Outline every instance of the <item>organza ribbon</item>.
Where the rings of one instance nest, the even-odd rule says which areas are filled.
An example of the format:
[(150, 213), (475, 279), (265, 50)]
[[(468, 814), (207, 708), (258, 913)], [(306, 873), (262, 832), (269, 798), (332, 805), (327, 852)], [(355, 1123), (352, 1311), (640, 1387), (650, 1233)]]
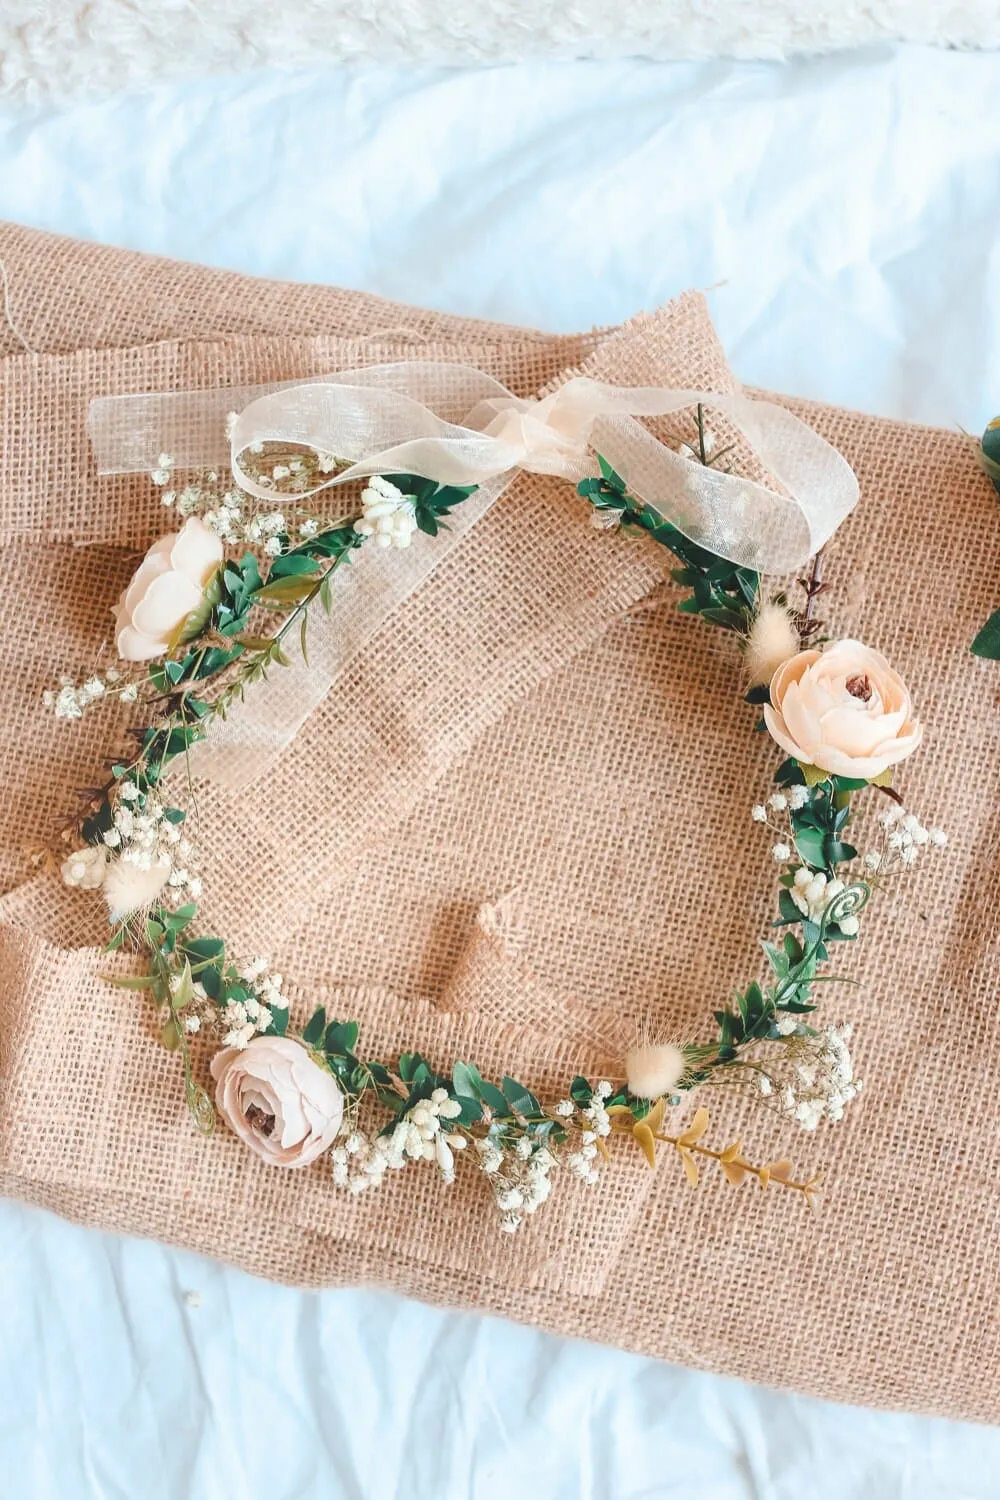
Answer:
[[(794, 571), (825, 544), (858, 501), (858, 481), (844, 458), (812, 429), (782, 407), (736, 394), (653, 387), (623, 388), (576, 376), (540, 400), (519, 398), (493, 378), (469, 365), (402, 361), (271, 387), (97, 398), (90, 406), (90, 433), (100, 473), (149, 472), (166, 451), (178, 469), (231, 467), (236, 482), (244, 491), (272, 505), (302, 500), (371, 474), (413, 473), (446, 484), (479, 486), (435, 539), (419, 536), (408, 551), (365, 549), (337, 576), (340, 602), (333, 627), (312, 634), (309, 666), (298, 662), (284, 674), (283, 690), (251, 691), (241, 713), (220, 726), (201, 750), (199, 771), (231, 785), (245, 785), (267, 768), (373, 633), (462, 540), (519, 470), (577, 480), (596, 471), (597, 452), (623, 477), (630, 492), (697, 543), (741, 566), (772, 575)], [(636, 418), (666, 417), (700, 403), (721, 415), (744, 437), (775, 486), (691, 461), (662, 443)], [(347, 463), (328, 479), (296, 495), (280, 494), (260, 480), (248, 457), (267, 444), (307, 447)]]

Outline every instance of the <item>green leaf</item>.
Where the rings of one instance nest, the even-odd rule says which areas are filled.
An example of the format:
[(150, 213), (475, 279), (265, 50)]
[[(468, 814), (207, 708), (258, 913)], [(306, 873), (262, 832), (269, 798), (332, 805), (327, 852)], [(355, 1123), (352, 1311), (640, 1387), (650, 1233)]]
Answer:
[(103, 981), (116, 987), (132, 990), (142, 990), (155, 988), (157, 981), (151, 973), (138, 976), (117, 976), (104, 974), (100, 976)]
[(162, 916), (163, 925), (168, 931), (176, 933), (181, 931), (189, 924), (196, 914), (197, 906), (193, 903), (187, 903), (171, 913), (164, 912)]
[(473, 1098), (478, 1098), (480, 1088), (482, 1084), (482, 1078), (477, 1068), (472, 1065), (457, 1060), (453, 1067), (452, 1082), (454, 1091), (457, 1096), (463, 1096)]
[(461, 1107), (462, 1112), (453, 1123), (465, 1125), (471, 1125), (482, 1119), (482, 1106), (477, 1099), (461, 1094), (456, 1094), (456, 1098)]
[(181, 1010), (190, 1004), (193, 999), (193, 984), (190, 963), (185, 959), (184, 967), (176, 987), (171, 989), (171, 1006), (175, 1011)]
[(359, 1024), (355, 1021), (341, 1023), (333, 1022), (328, 1025), (325, 1032), (324, 1049), (327, 1053), (353, 1054), (359, 1036)]
[(833, 866), (839, 863), (849, 862), (857, 857), (857, 849), (852, 845), (829, 835), (825, 842), (825, 852), (828, 865)]
[(824, 870), (827, 865), (825, 850), (827, 836), (822, 830), (811, 827), (803, 827), (795, 830), (794, 837), (796, 847), (805, 864), (816, 870)]
[(593, 1095), (592, 1087), (586, 1078), (578, 1075), (572, 1081), (570, 1088), (570, 1097), (579, 1107), (588, 1107), (592, 1101)]
[(293, 604), (302, 602), (313, 590), (317, 581), (318, 574), (315, 568), (312, 577), (299, 577), (281, 578), (273, 583), (269, 583), (256, 590), (254, 596), (255, 602), (268, 602), (284, 604)]
[(990, 618), (977, 635), (970, 648), (973, 654), (981, 658), (992, 660), (1000, 660), (1000, 608)]
[(222, 983), (222, 975), (219, 967), (209, 965), (199, 971), (198, 979), (210, 999), (217, 1002), (221, 993)]
[(310, 557), (296, 552), (280, 556), (274, 560), (269, 570), (268, 577), (269, 582), (285, 577), (292, 577), (315, 576), (318, 570), (315, 561)]
[(805, 785), (805, 780), (799, 763), (791, 758), (787, 758), (778, 768), (775, 774), (775, 782), (780, 786)]
[(800, 923), (802, 919), (802, 914), (796, 906), (788, 889), (782, 889), (779, 893), (779, 911), (780, 921), (775, 925), (782, 925), (792, 923)]
[(306, 1046), (313, 1047), (318, 1047), (325, 1031), (326, 1025), (326, 1009), (321, 1006), (313, 1013), (302, 1034), (302, 1039)]
[(789, 965), (786, 952), (770, 942), (762, 941), (761, 945), (771, 967), (775, 974), (780, 978), (787, 974)]
[(500, 1082), (503, 1094), (513, 1110), (524, 1116), (534, 1116), (542, 1113), (540, 1104), (531, 1091), (514, 1079), (505, 1075)]
[(496, 1117), (505, 1118), (510, 1114), (510, 1107), (504, 1093), (492, 1083), (484, 1079), (480, 1083), (477, 1095), (483, 1105), (487, 1105)]
[(700, 610), (701, 615), (706, 621), (731, 631), (742, 632), (746, 627), (747, 619), (746, 614), (734, 609), (723, 607), (707, 607)]
[(221, 958), (224, 953), (224, 943), (222, 939), (211, 937), (202, 937), (188, 940), (183, 943), (183, 951), (188, 957), (196, 962), (200, 960)]

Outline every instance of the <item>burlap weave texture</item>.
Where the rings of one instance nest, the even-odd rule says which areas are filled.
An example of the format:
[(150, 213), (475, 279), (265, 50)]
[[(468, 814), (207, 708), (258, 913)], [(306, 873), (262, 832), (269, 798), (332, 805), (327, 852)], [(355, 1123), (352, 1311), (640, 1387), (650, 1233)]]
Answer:
[[(0, 1180), (5, 1190), (88, 1222), (188, 1243), (268, 1275), (314, 1284), (372, 1281), (826, 1396), (996, 1419), (996, 1210), (991, 1157), (1000, 1114), (994, 1095), (999, 956), (994, 912), (997, 710), (993, 669), (965, 654), (999, 550), (994, 506), (961, 438), (792, 402), (857, 468), (864, 501), (828, 551), (830, 632), (859, 634), (880, 646), (908, 677), (929, 734), (901, 781), (917, 808), (950, 830), (953, 849), (867, 916), (863, 941), (841, 966), (864, 982), (829, 994), (830, 1019), (854, 1018), (866, 1092), (848, 1122), (811, 1138), (743, 1106), (710, 1104), (721, 1133), (739, 1120), (748, 1148), (828, 1168), (828, 1206), (813, 1219), (797, 1203), (708, 1180), (693, 1194), (669, 1161), (655, 1175), (624, 1157), (598, 1191), (563, 1189), (515, 1242), (492, 1238), (492, 1210), (475, 1180), (447, 1197), (416, 1172), (366, 1202), (335, 1195), (319, 1168), (295, 1181), (248, 1161), (234, 1140), (197, 1141), (182, 1110), (173, 1061), (156, 1049), (138, 999), (107, 987), (78, 898), (26, 870), (20, 847), (44, 839), (113, 736), (111, 721), (56, 727), (34, 707), (46, 677), (89, 660), (105, 606), (132, 563), (96, 529), (86, 550), (39, 540), (114, 519), (126, 496), (93, 490), (81, 449), (66, 463), (76, 521), (64, 530), (46, 485), (25, 485), (21, 447), (0, 466), (0, 512), (16, 538), (3, 551), (5, 626), (30, 619), (23, 656), (6, 662), (2, 834), (6, 886), (0, 967)], [(748, 820), (749, 804), (767, 790), (775, 750), (752, 729), (730, 643), (676, 612), (661, 582), (669, 561), (644, 543), (590, 533), (584, 507), (550, 482), (524, 477), (362, 655), (247, 805), (214, 787), (200, 795), (210, 921), (246, 950), (268, 949), (293, 981), (301, 1011), (318, 997), (359, 1017), (369, 1048), (421, 1045), (442, 1064), (461, 1054), (553, 1090), (574, 1071), (612, 1069), (639, 1010), (680, 1036), (703, 1032), (713, 1006), (758, 970), (755, 948), (774, 901), (766, 842)], [(132, 257), (59, 247), (61, 275), (96, 256), (128, 295), (118, 313), (122, 343), (172, 334), (160, 347), (114, 350), (115, 320), (99, 323), (95, 305), (17, 319), (41, 358), (10, 354), (4, 386), (39, 413), (29, 460), (44, 477), (73, 407), (97, 372), (112, 390), (189, 376), (212, 382), (320, 369), (324, 358), (356, 358), (381, 307), (311, 288), (259, 293), (238, 278), (161, 267), (160, 297), (177, 307), (171, 274), (187, 286), (174, 329), (143, 295)], [(526, 391), (584, 363), (605, 380), (721, 383), (728, 378), (702, 307), (690, 299), (652, 321), (576, 344), (449, 322), (414, 326), (435, 348), (464, 346)], [(22, 288), (54, 249), (15, 231)], [(161, 518), (131, 503), (129, 546), (155, 535)], [(307, 830), (294, 852), (272, 831), (291, 816)], [(270, 300), (276, 327), (253, 322)]]

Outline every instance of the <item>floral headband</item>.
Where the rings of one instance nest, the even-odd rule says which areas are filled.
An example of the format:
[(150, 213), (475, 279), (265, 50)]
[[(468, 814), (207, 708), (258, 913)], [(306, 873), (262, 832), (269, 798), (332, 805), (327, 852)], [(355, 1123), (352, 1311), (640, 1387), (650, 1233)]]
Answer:
[[(332, 1185), (360, 1194), (409, 1164), (427, 1162), (447, 1185), (464, 1158), (486, 1175), (504, 1230), (513, 1231), (546, 1200), (561, 1171), (595, 1184), (617, 1137), (628, 1136), (654, 1165), (658, 1143), (676, 1155), (691, 1183), (713, 1161), (732, 1184), (751, 1177), (813, 1199), (820, 1181), (780, 1160), (751, 1163), (740, 1145), (708, 1145), (707, 1090), (724, 1083), (807, 1130), (840, 1118), (861, 1090), (850, 1055), (850, 1027), (811, 1025), (832, 945), (857, 941), (869, 897), (910, 873), (924, 849), (944, 847), (946, 836), (906, 810), (892, 777), (923, 737), (904, 682), (877, 650), (854, 640), (823, 642), (814, 607), (823, 589), (822, 546), (857, 501), (857, 482), (842, 457), (783, 408), (717, 393), (608, 387), (578, 377), (536, 403), (520, 400), (479, 371), (434, 364), (382, 366), (249, 397), (226, 421), (230, 392), (112, 398), (93, 403), (90, 428), (102, 472), (146, 470), (184, 524), (152, 545), (114, 611), (119, 664), (46, 695), (58, 718), (73, 719), (113, 695), (142, 709), (133, 744), (64, 832), (63, 881), (104, 898), (112, 929), (108, 950), (136, 950), (144, 971), (112, 981), (147, 993), (157, 1008), (163, 1044), (179, 1053), (189, 1108), (206, 1135), (220, 1118), (264, 1162), (299, 1169), (326, 1157)], [(674, 554), (681, 609), (730, 634), (742, 658), (743, 691), (782, 754), (773, 791), (751, 806), (779, 878), (775, 936), (761, 942), (766, 970), (713, 1013), (711, 1034), (696, 1042), (644, 1033), (625, 1054), (618, 1079), (568, 1079), (563, 1097), (545, 1102), (510, 1075), (490, 1081), (470, 1061), (427, 1059), (412, 1051), (374, 1060), (359, 1045), (359, 1026), (316, 1010), (300, 1033), (292, 1030), (284, 980), (263, 958), (230, 954), (224, 939), (197, 930), (201, 882), (177, 765), (225, 777), (230, 728), (247, 713), (266, 713), (276, 669), (290, 665), (293, 642), (306, 660), (315, 604), (334, 617), (322, 630), (357, 642), (431, 570), (521, 468), (574, 481), (597, 530), (643, 535)], [(744, 478), (704, 425), (707, 404), (750, 442), (771, 483)], [(277, 751), (324, 693), (343, 658), (301, 672), (296, 701), (272, 737)], [(669, 448), (635, 418), (696, 412), (687, 440)], [(763, 576), (806, 566), (802, 607), (765, 587)], [(192, 1037), (212, 1038), (214, 1101), (195, 1077)], [(881, 805), (863, 850), (848, 839), (862, 797)], [(350, 573), (356, 586), (343, 609), (334, 580)], [(673, 1110), (698, 1094), (692, 1118), (675, 1124)], [(386, 562), (362, 575), (358, 562), (374, 552)]]

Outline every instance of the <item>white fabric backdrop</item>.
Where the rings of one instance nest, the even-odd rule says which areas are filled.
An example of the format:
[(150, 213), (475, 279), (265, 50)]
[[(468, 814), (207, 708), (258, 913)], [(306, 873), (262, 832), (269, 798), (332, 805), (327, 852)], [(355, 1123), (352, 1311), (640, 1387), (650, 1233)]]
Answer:
[[(0, 216), (78, 235), (277, 276), (341, 283), (424, 304), (562, 329), (619, 320), (690, 285), (713, 286), (713, 309), (736, 370), (745, 380), (887, 414), (979, 429), (1000, 405), (1000, 58), (888, 49), (795, 65), (532, 64), (486, 71), (265, 74), (192, 84), (60, 113), (0, 113)], [(996, 1494), (1000, 1431), (829, 1406), (476, 1317), (439, 1312), (375, 1292), (296, 1293), (155, 1245), (103, 1237), (8, 1203), (0, 1204), (0, 1500), (233, 1500), (258, 1493), (272, 1500), (496, 1500), (522, 1491), (543, 1500), (649, 1500), (693, 1494), (701, 1500), (984, 1500)]]

